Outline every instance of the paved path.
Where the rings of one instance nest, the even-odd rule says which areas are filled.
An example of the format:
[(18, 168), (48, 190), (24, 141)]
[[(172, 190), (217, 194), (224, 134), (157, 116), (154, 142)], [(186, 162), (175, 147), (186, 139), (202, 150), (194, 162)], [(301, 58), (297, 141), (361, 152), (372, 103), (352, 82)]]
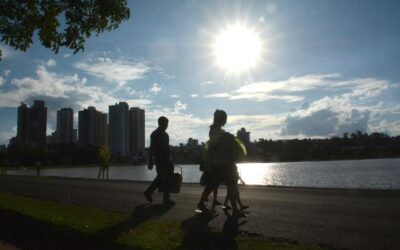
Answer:
[[(334, 248), (357, 249), (400, 249), (400, 190), (396, 191), (331, 189), (293, 188), (275, 187), (241, 186), (241, 196), (243, 201), (251, 206), (249, 216), (240, 220), (246, 223), (240, 227), (241, 231), (260, 234), (270, 237), (280, 238), (298, 241), (302, 243), (322, 244)], [(127, 212), (133, 212), (137, 206), (147, 204), (142, 194), (149, 182), (117, 181), (108, 181), (66, 178), (10, 176), (0, 176), (0, 192), (7, 192), (63, 202), (93, 206), (105, 209)], [(193, 217), (195, 207), (202, 189), (199, 185), (184, 183), (181, 194), (171, 196), (178, 203), (162, 217), (180, 222)], [(222, 228), (226, 217), (219, 207), (218, 216), (208, 224), (213, 227)], [(153, 197), (155, 203), (161, 203), (161, 195), (155, 193)], [(221, 188), (219, 200), (223, 200), (226, 190)]]

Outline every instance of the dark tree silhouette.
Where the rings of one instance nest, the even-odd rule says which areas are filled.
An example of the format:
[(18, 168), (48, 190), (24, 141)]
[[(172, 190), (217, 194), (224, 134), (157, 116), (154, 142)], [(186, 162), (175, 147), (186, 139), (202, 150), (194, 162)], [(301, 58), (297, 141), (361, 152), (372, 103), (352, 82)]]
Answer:
[[(0, 0), (0, 31), (1, 41), (17, 50), (26, 51), (32, 43), (32, 38), (36, 31), (42, 44), (57, 54), (60, 47), (65, 47), (74, 50), (74, 54), (84, 50), (85, 41), (94, 32), (96, 36), (105, 31), (110, 31), (117, 28), (122, 21), (129, 19), (130, 13), (126, 0), (87, 0), (83, 1), (69, 0)], [(0, 61), (2, 55), (0, 49)]]

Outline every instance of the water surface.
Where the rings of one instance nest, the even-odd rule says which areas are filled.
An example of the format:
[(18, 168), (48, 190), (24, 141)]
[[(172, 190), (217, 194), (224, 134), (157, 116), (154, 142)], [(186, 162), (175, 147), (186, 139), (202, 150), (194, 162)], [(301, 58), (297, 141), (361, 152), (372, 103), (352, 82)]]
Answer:
[[(240, 174), (246, 184), (309, 187), (348, 188), (375, 189), (400, 189), (400, 158), (393, 159), (354, 160), (338, 161), (325, 161), (278, 163), (248, 163), (238, 164)], [(155, 170), (148, 170), (144, 164), (139, 166), (114, 166), (110, 168), (110, 179), (137, 180), (151, 181), (156, 175)], [(81, 177), (86, 178), (97, 178), (98, 174), (98, 167), (67, 167), (61, 168), (45, 169), (41, 170), (41, 176)], [(202, 172), (199, 171), (198, 165), (180, 165), (183, 170), (183, 182), (190, 183), (198, 183)], [(8, 174), (25, 175), (36, 175), (36, 170), (32, 169), (10, 170)], [(178, 167), (175, 172), (179, 172)]]

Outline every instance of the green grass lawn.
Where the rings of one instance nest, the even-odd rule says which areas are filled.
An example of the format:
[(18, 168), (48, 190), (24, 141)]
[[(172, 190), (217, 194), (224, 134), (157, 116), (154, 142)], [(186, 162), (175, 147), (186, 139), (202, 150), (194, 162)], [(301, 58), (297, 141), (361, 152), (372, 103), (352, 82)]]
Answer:
[(283, 249), (287, 250), (310, 249), (322, 249), (318, 247), (271, 240), (262, 237), (248, 236), (239, 234), (237, 237), (230, 236), (218, 229), (205, 227), (198, 227), (190, 221), (181, 223), (152, 218), (145, 219), (141, 218), (137, 218), (131, 214), (103, 210), (95, 208), (73, 205), (60, 204), (60, 203), (19, 196), (6, 193), (0, 193), (0, 209), (15, 212), (32, 218), (39, 221), (71, 229), (81, 233), (95, 236), (104, 237), (104, 232), (110, 230), (111, 234), (116, 236), (111, 238), (116, 244), (127, 247), (139, 249), (219, 249), (223, 246), (228, 246), (232, 245), (232, 248), (255, 250), (260, 249)]

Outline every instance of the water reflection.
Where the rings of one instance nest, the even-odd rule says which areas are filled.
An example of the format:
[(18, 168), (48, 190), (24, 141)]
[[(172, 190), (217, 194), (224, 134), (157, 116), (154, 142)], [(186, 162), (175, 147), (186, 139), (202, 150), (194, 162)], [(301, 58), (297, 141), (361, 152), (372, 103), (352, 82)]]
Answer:
[[(248, 163), (238, 164), (238, 170), (243, 180), (249, 185), (266, 185), (289, 186), (316, 187), (366, 188), (395, 189), (400, 189), (400, 158), (394, 159), (385, 159), (371, 160), (349, 161), (307, 162), (277, 163)], [(114, 166), (110, 168), (110, 179), (151, 181), (156, 175), (155, 170), (151, 171), (147, 169), (146, 165), (140, 166)], [(55, 176), (89, 178), (96, 179), (99, 171), (97, 167), (69, 167), (65, 168), (42, 169), (41, 176)], [(202, 172), (199, 171), (198, 165), (182, 165), (183, 171), (183, 182), (190, 183), (198, 183)], [(24, 175), (36, 175), (36, 169), (23, 169), (21, 170), (12, 170), (8, 171), (9, 174)]]
[(239, 174), (244, 181), (247, 185), (268, 185), (268, 180), (269, 180), (274, 177), (272, 176), (274, 175), (272, 165), (275, 163), (241, 163), (243, 164), (238, 164), (238, 170)]

